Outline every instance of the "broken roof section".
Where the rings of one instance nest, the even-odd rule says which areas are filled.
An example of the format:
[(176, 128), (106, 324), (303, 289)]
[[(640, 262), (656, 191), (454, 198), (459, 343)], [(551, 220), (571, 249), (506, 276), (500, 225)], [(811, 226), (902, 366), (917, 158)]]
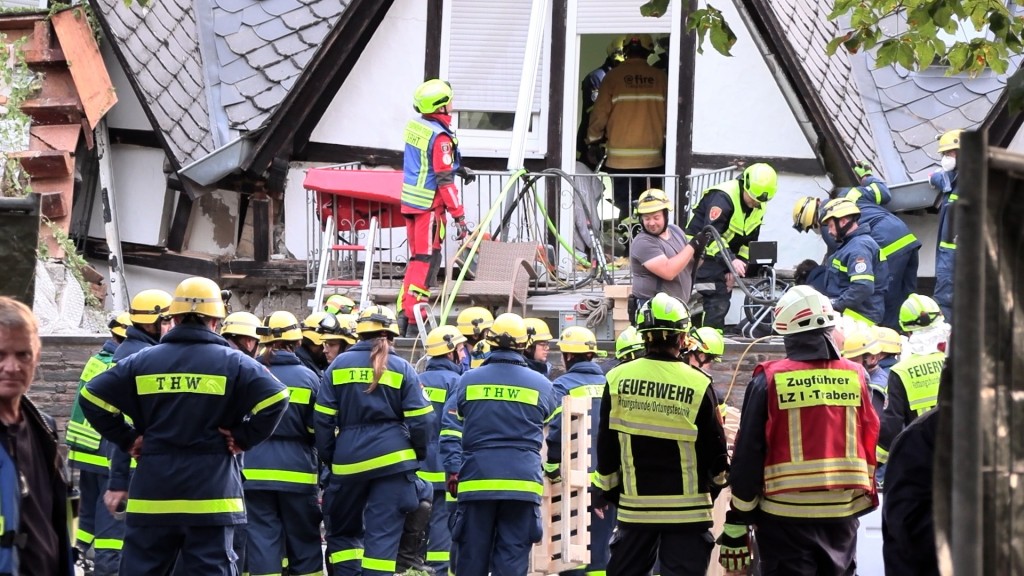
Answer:
[[(754, 2), (755, 9), (762, 12), (769, 6), (773, 13), (770, 18), (762, 13), (765, 22), (785, 39), (784, 46), (801, 68), (798, 74), (807, 80), (805, 86), (799, 87), (804, 97), (815, 99), (828, 111), (840, 142), (836, 143), (851, 154), (853, 159), (867, 159), (888, 180), (895, 183), (926, 178), (938, 165), (936, 136), (951, 129), (978, 127), (992, 111), (1006, 84), (1007, 77), (1016, 70), (1021, 60), (1019, 56), (1012, 58), (1008, 74), (998, 75), (988, 71), (974, 78), (963, 75), (945, 77), (946, 67), (936, 66), (922, 72), (909, 71), (897, 65), (878, 68), (871, 52), (849, 55), (840, 49), (832, 58), (825, 54), (826, 43), (841, 33), (840, 24), (828, 19), (833, 3), (816, 0), (773, 0), (769, 2)], [(887, 26), (894, 30), (897, 23), (893, 20)]]
[(258, 129), (280, 104), (349, 3), (337, 0), (158, 0), (143, 6), (137, 1), (126, 5), (124, 0), (91, 0), (119, 59), (176, 169), (201, 159), (243, 133)]

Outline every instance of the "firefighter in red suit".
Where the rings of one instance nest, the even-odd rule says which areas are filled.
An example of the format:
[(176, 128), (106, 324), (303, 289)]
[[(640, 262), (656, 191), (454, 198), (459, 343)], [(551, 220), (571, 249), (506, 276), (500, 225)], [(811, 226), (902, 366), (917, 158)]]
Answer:
[(409, 261), (398, 304), (406, 319), (414, 319), (413, 310), (417, 303), (429, 301), (429, 288), (440, 264), (444, 225), (444, 215), (446, 211), (454, 218), (458, 231), (455, 239), (462, 240), (468, 235), (463, 206), (454, 179), (457, 173), (468, 183), (476, 179), (469, 170), (462, 167), (457, 138), (451, 126), (452, 88), (445, 80), (433, 79), (422, 83), (413, 94), (414, 109), (422, 115), (410, 121), (405, 129), (404, 177), (401, 195), (402, 213), (405, 218), (409, 250)]
[(720, 563), (729, 571), (744, 570), (750, 562), (747, 526), (754, 525), (760, 557), (760, 575), (853, 576), (856, 572), (857, 518), (876, 509), (878, 500), (873, 478), (876, 465), (875, 450), (879, 428), (863, 366), (842, 358), (830, 334), (838, 316), (827, 298), (808, 286), (797, 286), (786, 292), (775, 307), (775, 330), (783, 335), (787, 358), (758, 364), (746, 393), (730, 473), (732, 500), (721, 539)]

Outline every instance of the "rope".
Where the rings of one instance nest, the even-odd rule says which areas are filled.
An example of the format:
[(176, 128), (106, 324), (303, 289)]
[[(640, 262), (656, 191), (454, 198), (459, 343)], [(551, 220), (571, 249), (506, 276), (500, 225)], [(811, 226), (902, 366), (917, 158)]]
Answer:
[(729, 386), (722, 402), (727, 402), (733, 388), (739, 372), (742, 361), (754, 345), (758, 343), (774, 337), (770, 335), (755, 339), (751, 341), (741, 354), (739, 358), (736, 360), (735, 367)]
[(602, 298), (593, 297), (581, 299), (576, 305), (575, 309), (580, 315), (587, 318), (586, 326), (591, 330), (603, 324), (609, 312), (610, 308), (608, 299)]

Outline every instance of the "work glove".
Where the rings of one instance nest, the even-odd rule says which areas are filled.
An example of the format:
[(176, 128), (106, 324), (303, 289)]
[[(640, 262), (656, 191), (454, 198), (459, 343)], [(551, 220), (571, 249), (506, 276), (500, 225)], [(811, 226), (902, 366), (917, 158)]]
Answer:
[(471, 184), (476, 181), (477, 178), (475, 172), (467, 167), (461, 165), (455, 172), (456, 176), (457, 175), (463, 180), (464, 184)]
[(719, 558), (719, 563), (727, 572), (744, 571), (751, 565), (751, 552), (749, 548), (749, 534), (747, 525), (726, 523), (723, 532), (716, 541), (720, 545)]
[(689, 244), (693, 246), (694, 252), (694, 260), (699, 259), (703, 254), (708, 244), (711, 242), (712, 238), (710, 231), (706, 230), (702, 230), (696, 234), (690, 239)]
[(872, 175), (873, 171), (870, 165), (866, 160), (860, 160), (853, 165), (853, 170), (857, 177), (861, 180), (867, 176)]
[(560, 475), (560, 463), (547, 462), (543, 464), (543, 471), (545, 476), (553, 483), (561, 482), (562, 479)]
[(448, 492), (453, 498), (457, 496), (458, 491), (458, 487), (459, 473), (449, 473), (446, 483), (446, 487)]
[(605, 153), (603, 144), (597, 142), (588, 144), (586, 154), (587, 152), (587, 159), (591, 165), (596, 167), (604, 159)]
[(456, 240), (460, 241), (465, 239), (469, 234), (469, 229), (465, 221), (465, 217), (460, 217), (455, 219), (455, 224), (457, 228)]

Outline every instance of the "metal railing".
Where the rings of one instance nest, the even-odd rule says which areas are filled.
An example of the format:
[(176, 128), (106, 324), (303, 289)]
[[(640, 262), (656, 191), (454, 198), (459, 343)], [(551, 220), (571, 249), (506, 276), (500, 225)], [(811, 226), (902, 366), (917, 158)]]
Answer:
[[(511, 177), (507, 172), (477, 172), (475, 183), (458, 183), (469, 226), (497, 240), (536, 243), (540, 249), (536, 266), (539, 278), (533, 291), (550, 292), (609, 282), (628, 283), (628, 244), (639, 223), (630, 215), (634, 201), (649, 187), (662, 187), (684, 210), (676, 212), (676, 223), (684, 226), (702, 191), (708, 187), (736, 177), (736, 168), (730, 167), (680, 178), (676, 175), (618, 174), (569, 174), (554, 170), (527, 174), (511, 185), (507, 194), (501, 196)], [(384, 205), (355, 200), (344, 196), (309, 191), (307, 280), (311, 285), (316, 283), (327, 216), (334, 216), (339, 243), (364, 244), (370, 216), (381, 219), (373, 266), (372, 281), (374, 287), (396, 289), (401, 285), (408, 257), (404, 221), (397, 210), (386, 210)], [(352, 279), (361, 277), (366, 256), (359, 252), (344, 252), (336, 257), (348, 259), (330, 265)], [(446, 263), (456, 255), (459, 245), (453, 240), (454, 227), (447, 230), (443, 249)], [(492, 221), (484, 223), (480, 221), (497, 202), (501, 205)], [(356, 163), (336, 166), (342, 170), (363, 168)]]

